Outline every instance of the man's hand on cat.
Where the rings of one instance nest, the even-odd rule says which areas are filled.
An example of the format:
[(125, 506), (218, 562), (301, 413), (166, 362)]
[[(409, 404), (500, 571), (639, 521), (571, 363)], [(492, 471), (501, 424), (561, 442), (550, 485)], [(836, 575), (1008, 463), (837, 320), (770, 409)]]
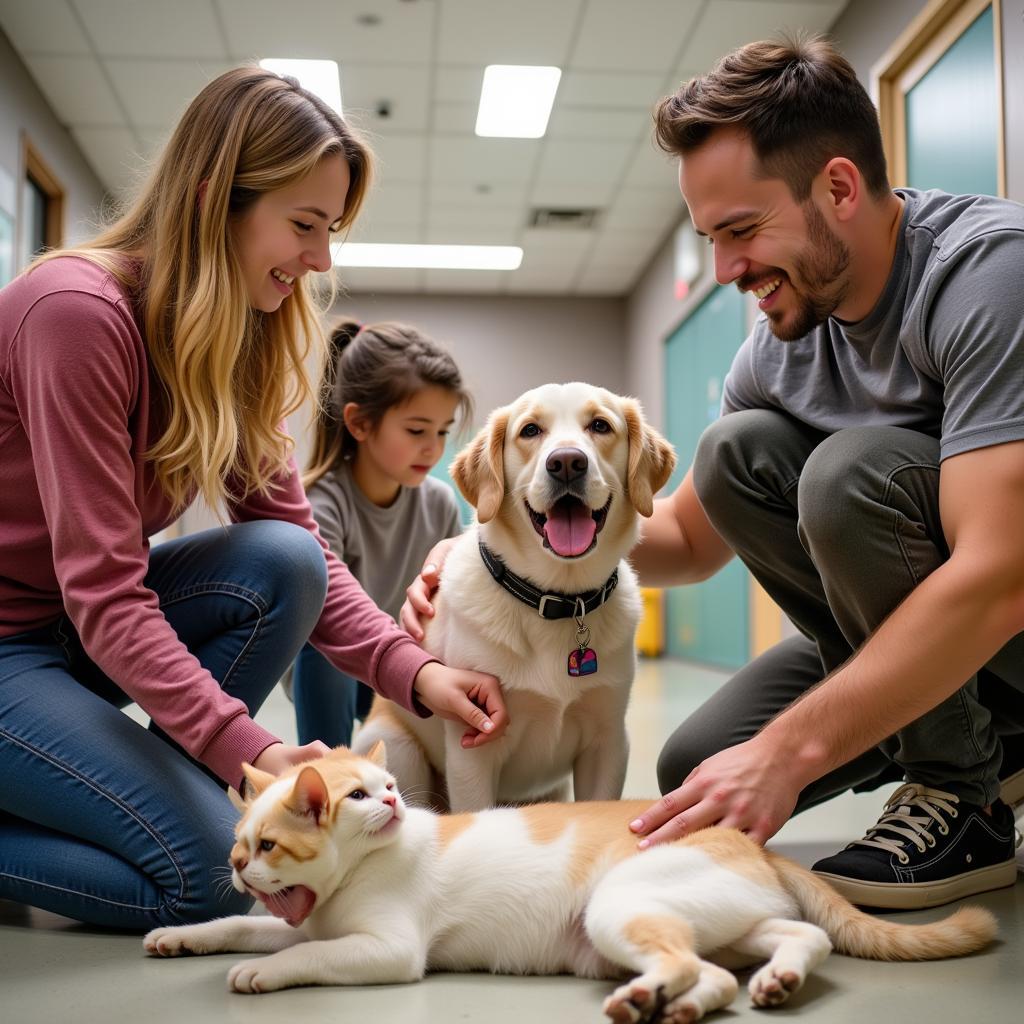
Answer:
[(417, 698), (433, 713), (448, 720), (465, 722), (469, 727), (460, 739), (462, 748), (467, 749), (480, 746), (499, 737), (507, 727), (508, 717), (498, 680), (489, 674), (468, 670), (453, 669), (438, 662), (430, 662), (423, 666), (415, 676), (414, 689)]
[(318, 740), (302, 746), (295, 746), (282, 743), (275, 743), (263, 750), (252, 763), (255, 768), (276, 775), (297, 764), (323, 757), (330, 753), (330, 747)]
[(628, 825), (632, 831), (643, 837), (638, 844), (641, 848), (682, 837), (707, 826), (718, 825), (738, 828), (762, 845), (791, 817), (800, 792), (810, 780), (799, 776), (792, 758), (759, 737), (726, 749), (708, 758), (692, 771), (680, 787), (668, 793)]
[(430, 599), (438, 588), (441, 570), (451, 548), (459, 538), (448, 538), (439, 542), (430, 550), (423, 568), (407, 589), (407, 597), (400, 611), (399, 623), (418, 643), (424, 639), (424, 622), (434, 616), (434, 609)]

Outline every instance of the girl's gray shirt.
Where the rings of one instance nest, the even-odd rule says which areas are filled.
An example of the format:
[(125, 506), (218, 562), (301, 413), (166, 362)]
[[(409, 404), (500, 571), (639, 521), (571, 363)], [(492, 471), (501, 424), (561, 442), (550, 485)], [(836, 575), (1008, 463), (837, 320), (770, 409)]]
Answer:
[(432, 546), (442, 539), (459, 535), (462, 531), (459, 508), (452, 488), (442, 481), (429, 477), (417, 488), (401, 487), (397, 499), (388, 507), (377, 506), (368, 499), (355, 482), (349, 464), (345, 462), (312, 485), (308, 491), (309, 500), (322, 535), (333, 552), (340, 558), (378, 606), (397, 620), (406, 589), (421, 569)]
[(832, 318), (800, 339), (787, 343), (774, 338), (763, 315), (739, 350), (723, 387), (722, 413), (775, 407), (826, 435), (851, 426), (889, 425), (909, 428), (940, 440), (940, 458), (1024, 438), (1024, 205), (993, 197), (897, 189), (905, 203), (893, 265), (879, 302), (862, 322), (848, 323)]

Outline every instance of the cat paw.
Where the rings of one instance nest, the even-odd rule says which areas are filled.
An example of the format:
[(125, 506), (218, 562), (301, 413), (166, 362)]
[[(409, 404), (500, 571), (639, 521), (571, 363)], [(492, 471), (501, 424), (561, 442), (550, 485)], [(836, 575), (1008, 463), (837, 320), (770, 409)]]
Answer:
[(203, 940), (203, 926), (174, 926), (154, 929), (144, 936), (143, 943), (145, 952), (152, 956), (171, 957), (189, 953), (202, 954), (212, 951), (209, 943)]
[(664, 986), (655, 987), (643, 984), (639, 978), (633, 981), (616, 989), (604, 1002), (603, 1012), (615, 1024), (640, 1024), (658, 1019), (665, 1004)]
[(266, 957), (241, 962), (230, 969), (227, 978), (229, 991), (246, 994), (260, 994), (286, 988), (296, 984), (295, 980), (284, 975), (273, 963), (273, 957)]
[(751, 977), (748, 988), (753, 1004), (759, 1007), (771, 1007), (778, 1006), (785, 1002), (791, 994), (800, 988), (804, 979), (798, 972), (792, 969), (784, 969), (767, 964)]

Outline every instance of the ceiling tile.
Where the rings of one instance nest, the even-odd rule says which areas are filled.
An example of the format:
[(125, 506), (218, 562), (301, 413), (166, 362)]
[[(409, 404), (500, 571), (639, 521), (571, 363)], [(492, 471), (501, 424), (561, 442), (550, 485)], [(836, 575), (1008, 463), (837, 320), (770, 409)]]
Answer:
[[(429, 127), (430, 97), (430, 74), (426, 67), (395, 67), (383, 65), (353, 64), (342, 67), (342, 105), (346, 116), (378, 133), (415, 135), (423, 133)], [(387, 102), (389, 114), (385, 119), (377, 116), (376, 111), (382, 102)]]
[(617, 183), (620, 179), (633, 148), (631, 142), (623, 140), (594, 141), (588, 140), (550, 140), (545, 144), (537, 177), (538, 187), (556, 183), (571, 182), (585, 182), (591, 184)]
[(82, 31), (78, 21), (66, 0), (0, 0), (0, 26), (23, 57), (28, 53), (39, 54), (88, 55), (92, 53), (88, 39)]
[(613, 203), (604, 216), (601, 225), (604, 230), (665, 230), (680, 219), (683, 211), (683, 203), (678, 190), (673, 183), (666, 182), (665, 189), (623, 189), (617, 192)]
[[(436, 7), (434, 3), (403, 3), (398, 0), (289, 0), (286, 6), (276, 0), (216, 0), (222, 13), (231, 52), (237, 58), (284, 57), (334, 59), (343, 65), (343, 79), (347, 64), (356, 62), (425, 65), (430, 61)], [(360, 23), (359, 18), (368, 14), (379, 17), (380, 24), (368, 26)]]
[(559, 107), (552, 114), (546, 135), (547, 140), (605, 140), (634, 142), (643, 132), (650, 130), (650, 116), (645, 112)]
[(674, 186), (678, 176), (678, 167), (677, 158), (661, 150), (651, 138), (646, 138), (637, 146), (631, 159), (623, 183), (624, 187), (657, 188), (664, 188), (666, 181)]
[(389, 186), (386, 191), (373, 189), (360, 216), (372, 224), (404, 225), (411, 227), (418, 227), (421, 218), (423, 205), (423, 189), (420, 183), (396, 183)]
[(516, 271), (508, 275), (504, 288), (508, 293), (523, 294), (564, 294), (570, 290), (578, 268), (574, 265), (549, 266), (545, 265), (529, 268), (524, 259), (524, 264)]
[(477, 229), (488, 232), (501, 232), (506, 240), (501, 244), (513, 244), (526, 221), (526, 211), (524, 206), (505, 207), (501, 206), (478, 206), (459, 204), (448, 205), (432, 204), (428, 207), (426, 221), (429, 232), (460, 232), (464, 229)]
[(564, 66), (570, 50), (574, 30), (583, 0), (515, 0), (514, 4), (499, 0), (444, 0), (440, 13), (438, 58), (441, 63), (485, 66), (492, 63)]
[(212, 80), (232, 66), (224, 62), (191, 60), (133, 60), (118, 58), (108, 58), (105, 63), (115, 87), (125, 106), (133, 124), (153, 127), (174, 126), (191, 101)]
[(475, 137), (475, 127), (478, 108), (477, 103), (450, 103), (445, 102), (435, 104), (433, 112), (432, 127), (435, 134), (442, 135), (459, 135), (465, 137)]
[(615, 185), (611, 182), (600, 184), (582, 180), (576, 183), (570, 181), (550, 182), (538, 182), (530, 194), (530, 207), (546, 207), (574, 209), (595, 207), (604, 210), (614, 199)]
[(703, 0), (646, 0), (642, 3), (623, 3), (619, 0), (589, 0), (585, 16), (570, 59), (570, 67), (601, 70), (643, 71), (649, 68), (670, 66), (692, 28), (696, 16), (705, 5)]
[(376, 158), (375, 163), (375, 179), (383, 189), (392, 182), (423, 182), (426, 170), (427, 135), (381, 135), (367, 138)]
[(433, 244), (494, 245), (511, 245), (518, 244), (518, 230), (495, 226), (481, 226), (477, 224), (457, 224), (438, 217), (428, 216), (428, 225), (424, 233), (424, 241)]
[(25, 55), (25, 63), (62, 124), (123, 125), (123, 113), (97, 61), (90, 57), (62, 57)]
[(555, 105), (556, 111), (561, 104), (576, 107), (592, 107), (603, 109), (649, 110), (663, 93), (665, 75), (661, 73), (606, 73), (582, 71), (570, 68), (563, 77)]
[(797, 30), (826, 31), (846, 4), (846, 0), (806, 0), (802, 2), (760, 2), (756, 0), (717, 0), (705, 5), (704, 11), (677, 63), (680, 80), (690, 77), (694, 68), (700, 73), (706, 72), (721, 56), (746, 43)]
[(535, 140), (440, 137), (430, 141), (430, 173), (432, 182), (469, 183), (485, 185), (503, 181), (527, 182), (532, 174), (541, 143)]
[(140, 17), (138, 0), (72, 0), (100, 56), (210, 58), (224, 62), (228, 57), (211, 0), (176, 0), (172, 3), (153, 3), (148, 5), (144, 19)]

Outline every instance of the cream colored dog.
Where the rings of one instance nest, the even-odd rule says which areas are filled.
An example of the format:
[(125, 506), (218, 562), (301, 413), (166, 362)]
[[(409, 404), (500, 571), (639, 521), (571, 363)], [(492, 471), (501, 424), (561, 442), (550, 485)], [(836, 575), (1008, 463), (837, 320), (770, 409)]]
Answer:
[(408, 800), (443, 806), (442, 789), (453, 812), (478, 810), (501, 804), (567, 799), (570, 776), (576, 800), (607, 800), (621, 797), (628, 752), (624, 718), (635, 668), (634, 638), (640, 611), (638, 587), (625, 557), (638, 540), (639, 516), (651, 516), (654, 494), (667, 482), (676, 461), (671, 446), (644, 422), (638, 402), (583, 383), (541, 386), (493, 413), (484, 429), (454, 460), (451, 471), (457, 486), (477, 511), (476, 524), (461, 537), (447, 556), (423, 646), (446, 664), (495, 674), (501, 681), (511, 723), (504, 737), (469, 751), (459, 745), (464, 726), (435, 717), (422, 719), (379, 697), (353, 748), (364, 753), (384, 739), (390, 767)]

